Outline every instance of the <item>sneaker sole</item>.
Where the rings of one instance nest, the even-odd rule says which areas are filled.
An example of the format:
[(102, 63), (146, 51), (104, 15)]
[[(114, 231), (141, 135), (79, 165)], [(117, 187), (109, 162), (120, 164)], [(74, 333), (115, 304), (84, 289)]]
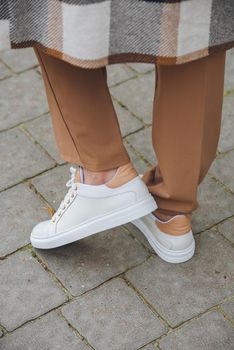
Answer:
[(123, 209), (119, 209), (107, 214), (89, 221), (81, 225), (74, 227), (70, 230), (63, 232), (58, 235), (54, 236), (44, 239), (36, 238), (31, 235), (30, 239), (33, 247), (41, 249), (49, 249), (58, 247), (74, 242), (102, 231), (116, 227), (137, 219), (150, 213), (155, 210), (157, 206), (152, 196), (148, 195), (145, 199), (135, 204)]
[(177, 251), (173, 251), (168, 249), (158, 242), (153, 235), (149, 229), (142, 221), (143, 220), (135, 220), (131, 222), (144, 234), (148, 241), (151, 246), (159, 257), (163, 260), (167, 262), (176, 264), (177, 263), (181, 263), (185, 262), (189, 260), (193, 257), (195, 250), (195, 241), (193, 240), (191, 244), (185, 249)]

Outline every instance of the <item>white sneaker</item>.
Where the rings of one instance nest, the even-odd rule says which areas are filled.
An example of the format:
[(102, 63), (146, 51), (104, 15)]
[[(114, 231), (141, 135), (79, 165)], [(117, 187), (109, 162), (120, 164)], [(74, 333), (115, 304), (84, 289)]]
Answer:
[(165, 222), (161, 221), (155, 216), (151, 213), (139, 219), (132, 221), (132, 222), (145, 236), (157, 255), (167, 262), (172, 263), (181, 263), (186, 261), (192, 258), (194, 254), (195, 250), (195, 242), (192, 231), (191, 226), (191, 222), (190, 215), (177, 215), (169, 220)]
[(31, 242), (34, 247), (44, 249), (48, 249), (58, 247), (81, 239), (101, 231), (115, 227), (126, 223), (148, 214), (157, 208), (155, 201), (149, 192), (146, 186), (130, 163), (129, 164), (119, 167), (114, 177), (104, 185), (88, 185), (83, 183), (83, 169), (79, 166), (80, 172), (78, 183), (76, 180), (76, 168), (70, 167), (71, 178), (66, 185), (69, 189), (64, 199), (61, 203), (57, 211), (50, 220), (45, 221), (38, 224), (33, 228), (31, 235)]

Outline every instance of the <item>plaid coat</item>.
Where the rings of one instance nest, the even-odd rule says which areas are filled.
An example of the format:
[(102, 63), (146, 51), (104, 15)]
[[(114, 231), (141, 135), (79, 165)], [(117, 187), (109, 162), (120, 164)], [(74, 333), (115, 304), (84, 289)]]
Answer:
[(0, 0), (0, 49), (9, 48), (20, 48), (38, 45), (50, 54), (84, 68), (95, 68), (114, 63), (127, 62), (144, 62), (164, 64), (179, 64), (206, 56), (213, 52), (228, 49), (234, 46), (234, 0)]

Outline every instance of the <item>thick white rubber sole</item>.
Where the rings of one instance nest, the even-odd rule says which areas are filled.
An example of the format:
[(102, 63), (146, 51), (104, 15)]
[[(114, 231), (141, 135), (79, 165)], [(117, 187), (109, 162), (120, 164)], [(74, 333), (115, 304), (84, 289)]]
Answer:
[(159, 257), (165, 261), (171, 263), (181, 263), (185, 262), (189, 260), (193, 257), (195, 250), (195, 241), (193, 240), (189, 246), (185, 249), (181, 250), (174, 251), (176, 250), (170, 250), (163, 246), (154, 236), (148, 227), (139, 219), (132, 221), (132, 223), (144, 234), (148, 241), (151, 246)]
[(30, 239), (33, 247), (41, 249), (49, 249), (58, 247), (66, 244), (71, 243), (92, 235), (96, 233), (122, 225), (146, 215), (157, 209), (157, 206), (153, 197), (149, 194), (145, 199), (126, 208), (121, 208), (117, 210), (111, 212), (100, 217), (96, 217), (80, 225), (71, 228), (71, 229), (64, 232), (61, 232), (55, 235), (40, 239), (31, 235)]

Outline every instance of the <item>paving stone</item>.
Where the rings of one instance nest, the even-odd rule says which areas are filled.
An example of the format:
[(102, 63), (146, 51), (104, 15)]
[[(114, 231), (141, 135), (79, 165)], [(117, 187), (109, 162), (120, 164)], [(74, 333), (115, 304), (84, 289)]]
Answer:
[(60, 158), (56, 142), (54, 131), (53, 131), (51, 119), (49, 114), (45, 115), (24, 124), (24, 126), (44, 149), (50, 154), (52, 158), (56, 160), (57, 163), (62, 164), (66, 162), (64, 160)]
[(34, 71), (29, 71), (16, 76), (14, 76), (6, 80), (0, 81), (0, 129), (2, 130), (13, 126), (27, 120), (32, 119), (45, 113), (48, 111), (48, 108), (42, 80), (38, 73)]
[(43, 171), (52, 167), (56, 163), (48, 157), (40, 147), (31, 142), (29, 138), (19, 129), (15, 128), (4, 132), (0, 134), (0, 147), (1, 151), (0, 156), (0, 167), (1, 171), (0, 184), (0, 190), (4, 189), (17, 183), (29, 177), (31, 177)]
[(129, 79), (136, 75), (135, 74), (126, 64), (114, 64), (107, 66), (107, 78), (108, 86), (112, 86), (121, 82)]
[(70, 165), (63, 166), (57, 167), (43, 174), (36, 177), (31, 180), (32, 184), (36, 187), (37, 191), (42, 194), (45, 199), (56, 209), (57, 209), (61, 201), (64, 197), (67, 192), (68, 188), (67, 189), (66, 184), (70, 177), (69, 169)]
[(232, 90), (234, 89), (234, 49), (230, 49), (232, 50), (228, 50), (226, 56), (226, 61), (225, 78), (225, 85), (224, 89), (225, 91)]
[(41, 75), (42, 75), (41, 67), (39, 65), (36, 69), (37, 72)]
[[(218, 156), (212, 165), (211, 170), (210, 168), (210, 173), (231, 189), (231, 190), (234, 194), (234, 179), (233, 175), (234, 171), (234, 150), (233, 150), (224, 155), (220, 155), (219, 158)], [(234, 202), (233, 200), (233, 204), (234, 206)]]
[(58, 316), (55, 312), (52, 312), (47, 315), (42, 317), (37, 320), (30, 323), (18, 329), (11, 334), (4, 337), (0, 342), (0, 348), (6, 350), (51, 350), (67, 350), (65, 349), (74, 350), (91, 350), (91, 348), (84, 344), (84, 343), (71, 329), (63, 319)]
[(221, 305), (221, 307), (226, 315), (231, 319), (234, 321), (234, 299), (233, 299), (229, 301), (228, 301)]
[(132, 63), (127, 63), (127, 65), (131, 67), (133, 69), (139, 73), (143, 73), (143, 74), (152, 70), (154, 70), (155, 66), (153, 64), (145, 63), (141, 63), (136, 62)]
[(143, 125), (141, 121), (140, 121), (128, 112), (128, 110), (122, 107), (115, 101), (114, 100), (113, 104), (116, 111), (117, 116), (119, 121), (122, 136), (124, 137), (130, 133), (132, 133), (139, 129), (143, 127)]
[(147, 169), (149, 167), (145, 161), (137, 155), (135, 151), (126, 140), (124, 140), (124, 144), (126, 149), (135, 168), (138, 172), (139, 174), (143, 174)]
[[(234, 106), (234, 102), (232, 101), (234, 101), (233, 96), (234, 98), (234, 93), (232, 94), (224, 95), (223, 104), (222, 113), (222, 117), (224, 120), (226, 116), (230, 115), (234, 115), (234, 111), (233, 110)], [(234, 81), (234, 78), (233, 79)]]
[(193, 230), (195, 233), (203, 231), (208, 228), (214, 225), (228, 217), (232, 216), (234, 213), (234, 196), (230, 193), (226, 191), (223, 187), (214, 180), (207, 176), (199, 187), (198, 190), (198, 197), (199, 207), (194, 213), (192, 218)]
[(220, 224), (218, 227), (219, 232), (225, 236), (230, 242), (234, 243), (234, 218), (231, 218)]
[(144, 122), (148, 124), (152, 122), (153, 100), (155, 83), (155, 76), (154, 72), (152, 72), (141, 76), (135, 79), (128, 80), (128, 81), (121, 84), (110, 89), (111, 93), (117, 100), (122, 102), (132, 113), (144, 120)]
[(64, 246), (60, 248), (51, 250), (36, 250), (41, 258), (46, 264), (55, 274), (67, 289), (74, 295), (79, 295), (99, 285), (109, 279), (144, 261), (148, 254), (138, 243), (128, 236), (123, 227), (117, 227), (117, 228), (103, 232), (81, 240), (72, 244)]
[(234, 149), (234, 139), (233, 135), (234, 131), (234, 94), (229, 96), (224, 97), (223, 111), (222, 116), (222, 122), (220, 139), (218, 148), (219, 152), (225, 152)]
[(150, 344), (140, 349), (141, 350), (158, 350), (158, 348), (155, 344), (155, 346), (152, 344)]
[(150, 127), (142, 130), (138, 132), (128, 136), (126, 139), (143, 157), (145, 159), (151, 164), (154, 165), (156, 162), (156, 157), (153, 149), (152, 142), (152, 138), (151, 134), (152, 132), (152, 128)]
[(2, 63), (0, 61), (0, 80), (4, 79), (9, 76), (11, 75), (11, 73), (7, 67)]
[(108, 282), (99, 288), (88, 293), (62, 308), (62, 313), (68, 320), (88, 341), (96, 350), (135, 350), (155, 339), (165, 332), (166, 330), (157, 317), (152, 312), (138, 297), (131, 288), (126, 285), (123, 280), (118, 278)]
[(0, 57), (15, 73), (19, 73), (26, 70), (37, 66), (38, 62), (35, 54), (32, 48), (26, 48), (22, 49), (12, 50), (7, 50), (0, 53)]
[(233, 350), (234, 338), (234, 334), (233, 329), (230, 323), (220, 314), (214, 311), (208, 313), (197, 319), (187, 324), (181, 328), (173, 332), (168, 335), (160, 342), (160, 346), (161, 350), (179, 350), (183, 349), (196, 350)]
[(220, 302), (225, 298), (231, 295), (234, 291), (233, 248), (221, 237), (216, 233), (212, 231), (207, 231), (197, 237), (196, 242), (197, 246), (195, 256), (188, 262), (181, 264), (169, 264), (157, 257), (153, 257), (147, 260), (144, 264), (129, 271), (126, 275), (131, 282), (169, 323), (174, 327), (187, 320), (201, 313)]
[(0, 262), (0, 273), (1, 277), (0, 294), (1, 295), (0, 302), (0, 323), (9, 331), (11, 331), (29, 320), (37, 317), (60, 305), (68, 299), (63, 292), (35, 259), (31, 255), (30, 251), (21, 251)]
[[(0, 241), (1, 241), (0, 250), (0, 258), (12, 252), (29, 243), (29, 238), (32, 227), (38, 222), (46, 219), (45, 212), (37, 209), (46, 205), (26, 186), (21, 184), (6, 191), (0, 193), (0, 212), (2, 213), (1, 218)], [(22, 203), (22, 197), (23, 199), (23, 206)]]

